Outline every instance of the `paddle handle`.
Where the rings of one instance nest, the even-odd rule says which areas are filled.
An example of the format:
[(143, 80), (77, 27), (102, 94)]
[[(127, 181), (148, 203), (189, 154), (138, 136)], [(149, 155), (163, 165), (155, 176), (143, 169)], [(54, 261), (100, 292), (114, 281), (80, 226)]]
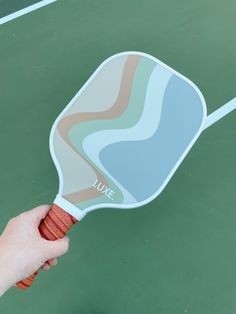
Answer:
[[(46, 239), (47, 240), (56, 240), (64, 237), (68, 231), (77, 221), (75, 218), (65, 211), (62, 208), (55, 204), (53, 204), (50, 209), (46, 216), (41, 222), (39, 226), (39, 231), (42, 237)], [(21, 289), (25, 289), (29, 288), (32, 284), (39, 271), (39, 270), (27, 278), (23, 280), (16, 283), (16, 287)]]

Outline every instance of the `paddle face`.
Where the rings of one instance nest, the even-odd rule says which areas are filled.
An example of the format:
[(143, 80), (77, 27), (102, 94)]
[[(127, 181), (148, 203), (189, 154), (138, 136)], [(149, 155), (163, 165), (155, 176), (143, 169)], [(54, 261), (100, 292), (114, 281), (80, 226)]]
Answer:
[(151, 56), (136, 52), (128, 52), (116, 55), (106, 60), (96, 71), (56, 120), (51, 131), (50, 142), (51, 153), (59, 174), (60, 182), (59, 194), (65, 199), (80, 209), (88, 211), (101, 207), (114, 207), (127, 208), (140, 206), (152, 200), (162, 191), (181, 162), (202, 131), (206, 116), (206, 109), (204, 100), (198, 89), (188, 80), (170, 68)]

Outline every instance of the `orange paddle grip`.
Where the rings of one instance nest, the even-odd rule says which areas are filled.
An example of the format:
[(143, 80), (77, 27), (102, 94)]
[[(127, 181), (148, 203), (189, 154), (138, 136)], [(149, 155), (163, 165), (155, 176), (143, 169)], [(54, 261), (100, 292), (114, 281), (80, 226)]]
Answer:
[[(64, 237), (68, 231), (77, 221), (75, 218), (58, 206), (54, 204), (53, 204), (50, 209), (46, 216), (42, 221), (39, 226), (39, 230), (42, 237), (48, 240), (56, 240)], [(36, 272), (27, 278), (21, 281), (16, 283), (16, 287), (21, 289), (25, 289), (29, 288), (32, 284), (39, 271), (36, 271)]]

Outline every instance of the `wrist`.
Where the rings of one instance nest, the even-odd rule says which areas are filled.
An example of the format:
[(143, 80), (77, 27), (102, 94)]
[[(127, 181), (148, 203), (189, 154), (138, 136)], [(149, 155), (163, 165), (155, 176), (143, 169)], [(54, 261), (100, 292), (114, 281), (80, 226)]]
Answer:
[(2, 237), (0, 237), (0, 296), (2, 296), (10, 287), (14, 285), (13, 274), (14, 272), (12, 271), (10, 266), (11, 264), (10, 262), (11, 258), (7, 258), (7, 253), (5, 249), (3, 244), (1, 243)]
[(13, 284), (9, 281), (9, 277), (8, 277), (6, 269), (0, 265), (0, 298)]

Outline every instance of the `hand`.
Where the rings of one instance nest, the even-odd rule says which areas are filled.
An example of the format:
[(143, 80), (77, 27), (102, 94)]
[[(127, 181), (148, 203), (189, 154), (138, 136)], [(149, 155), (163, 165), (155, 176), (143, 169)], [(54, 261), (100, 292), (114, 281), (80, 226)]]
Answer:
[(39, 232), (38, 227), (41, 221), (46, 215), (50, 208), (48, 205), (43, 205), (23, 213), (9, 221), (4, 231), (0, 237), (0, 296), (2, 294), (17, 282), (29, 276), (36, 271), (41, 268), (48, 270), (52, 266), (56, 265), (57, 261), (56, 257), (63, 255), (67, 252), (69, 245), (69, 240), (67, 237), (54, 241), (49, 241), (42, 238)]

